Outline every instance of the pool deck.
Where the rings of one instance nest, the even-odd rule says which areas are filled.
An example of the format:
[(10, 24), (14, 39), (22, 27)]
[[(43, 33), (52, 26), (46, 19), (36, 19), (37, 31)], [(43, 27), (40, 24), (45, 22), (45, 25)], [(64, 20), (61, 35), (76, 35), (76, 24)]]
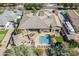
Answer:
[[(39, 33), (35, 31), (32, 32), (30, 31), (23, 30), (22, 33), (21, 33), (14, 37), (16, 37), (16, 42), (18, 46), (19, 44), (20, 46), (21, 42), (25, 42), (27, 45), (36, 47), (38, 45), (42, 46), (40, 45), (50, 46), (50, 44), (40, 44), (39, 42), (39, 38), (40, 36), (44, 36), (46, 34), (50, 34), (50, 36), (56, 35), (55, 34), (55, 32), (43, 32)], [(33, 40), (33, 43), (28, 43), (28, 41), (32, 42)], [(29, 38), (27, 36), (27, 34), (30, 38), (30, 41)], [(18, 41), (17, 39), (18, 37)]]

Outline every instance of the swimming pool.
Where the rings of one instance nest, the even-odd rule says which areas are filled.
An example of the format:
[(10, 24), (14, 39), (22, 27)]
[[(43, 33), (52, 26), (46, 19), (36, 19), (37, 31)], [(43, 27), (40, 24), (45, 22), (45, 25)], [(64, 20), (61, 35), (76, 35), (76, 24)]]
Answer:
[(39, 43), (42, 44), (50, 44), (51, 42), (51, 38), (49, 34), (45, 34), (44, 36), (40, 36), (39, 39)]

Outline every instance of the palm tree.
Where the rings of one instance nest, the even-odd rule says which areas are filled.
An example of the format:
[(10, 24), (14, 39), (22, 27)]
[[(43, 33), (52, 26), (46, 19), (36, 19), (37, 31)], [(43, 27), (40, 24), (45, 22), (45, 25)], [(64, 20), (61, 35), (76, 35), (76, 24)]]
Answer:
[(39, 4), (35, 3), (25, 3), (24, 6), (26, 9), (32, 9), (33, 6), (35, 9), (41, 9), (42, 8), (44, 4), (42, 3), (37, 3)]

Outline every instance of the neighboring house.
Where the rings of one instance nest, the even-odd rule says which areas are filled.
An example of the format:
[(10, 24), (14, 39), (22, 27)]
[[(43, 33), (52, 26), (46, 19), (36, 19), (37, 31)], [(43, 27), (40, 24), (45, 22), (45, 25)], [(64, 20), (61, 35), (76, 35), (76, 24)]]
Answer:
[(78, 32), (79, 34), (79, 17), (74, 11), (70, 10), (68, 13), (70, 20), (70, 21), (74, 28), (77, 34)]
[(57, 16), (58, 15), (52, 14), (49, 16), (47, 16), (47, 15), (42, 18), (39, 16), (28, 16), (24, 15), (21, 22), (19, 26), (19, 29), (25, 29), (29, 30), (29, 29), (33, 30), (37, 30), (41, 31), (45, 30), (50, 31), (48, 30), (53, 29), (51, 31), (57, 30), (60, 31), (60, 30), (62, 27), (62, 26)]
[[(77, 41), (78, 43), (79, 41), (79, 17), (74, 10), (69, 10), (68, 13), (69, 18), (72, 25), (75, 31), (75, 33), (71, 35), (69, 35), (68, 39), (72, 39), (71, 38)], [(73, 36), (73, 37), (72, 38), (72, 36)]]
[(16, 25), (15, 25), (17, 21), (17, 19), (21, 18), (22, 14), (21, 16), (19, 12), (16, 13), (16, 15), (13, 11), (9, 11), (5, 10), (3, 14), (0, 15), (0, 29), (2, 29), (7, 28), (5, 29), (9, 28), (8, 29), (12, 28), (10, 29), (15, 28)]

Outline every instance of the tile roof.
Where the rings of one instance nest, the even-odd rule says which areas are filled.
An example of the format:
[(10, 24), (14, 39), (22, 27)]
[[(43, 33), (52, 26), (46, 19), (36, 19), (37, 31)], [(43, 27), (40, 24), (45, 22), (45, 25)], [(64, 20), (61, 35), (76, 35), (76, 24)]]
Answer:
[(22, 29), (38, 29), (42, 28), (40, 29), (47, 28), (49, 27), (37, 16), (33, 16), (29, 18), (27, 18), (29, 19), (25, 18), (26, 19), (28, 19), (23, 23), (21, 23), (19, 28)]
[(19, 26), (19, 29), (42, 29), (46, 28), (49, 29), (51, 24), (53, 26), (51, 27), (57, 26), (61, 26), (60, 23), (61, 22), (57, 20), (59, 19), (54, 16), (56, 15), (53, 15), (53, 14), (48, 17), (48, 16), (45, 17), (41, 19), (39, 16), (29, 16), (31, 17), (24, 15), (26, 14), (24, 14), (21, 22)]

